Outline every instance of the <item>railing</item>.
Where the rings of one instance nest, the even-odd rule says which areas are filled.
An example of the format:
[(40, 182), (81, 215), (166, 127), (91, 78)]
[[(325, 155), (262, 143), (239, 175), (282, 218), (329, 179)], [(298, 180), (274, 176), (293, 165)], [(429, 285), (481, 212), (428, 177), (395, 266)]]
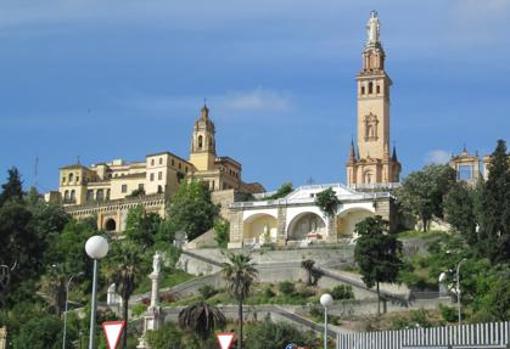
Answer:
[(349, 334), (342, 334), (337, 337), (337, 349), (422, 349), (433, 348), (437, 349), (441, 348), (462, 349), (505, 348), (510, 344), (510, 322), (500, 322), (498, 323), (484, 323), (455, 326), (409, 329), (394, 331), (388, 331), (372, 332)]
[(352, 184), (348, 187), (351, 189), (358, 190), (393, 190), (401, 187), (401, 183), (397, 182), (390, 182), (388, 183), (376, 183), (356, 184)]

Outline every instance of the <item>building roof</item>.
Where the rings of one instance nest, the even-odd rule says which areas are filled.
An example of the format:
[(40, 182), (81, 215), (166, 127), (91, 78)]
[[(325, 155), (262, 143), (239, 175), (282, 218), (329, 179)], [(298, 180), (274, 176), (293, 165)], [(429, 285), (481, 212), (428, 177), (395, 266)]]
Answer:
[(190, 165), (193, 165), (187, 160), (186, 160), (179, 156), (171, 152), (167, 151), (163, 151), (161, 152), (153, 153), (146, 155), (146, 158), (154, 156), (163, 155), (168, 155), (178, 159), (179, 160), (184, 162)]

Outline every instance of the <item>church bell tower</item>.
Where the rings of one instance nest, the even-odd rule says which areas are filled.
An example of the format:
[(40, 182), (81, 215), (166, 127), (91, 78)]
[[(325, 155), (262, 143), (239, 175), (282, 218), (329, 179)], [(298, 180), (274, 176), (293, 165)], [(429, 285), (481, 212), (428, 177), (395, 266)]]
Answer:
[(200, 116), (194, 125), (192, 137), (190, 157), (189, 161), (193, 164), (198, 171), (206, 171), (214, 169), (214, 165), (216, 157), (215, 126), (209, 116), (209, 110), (205, 103), (201, 110)]
[(377, 12), (372, 10), (366, 27), (367, 33), (367, 40), (362, 55), (362, 67), (356, 78), (357, 84), (357, 150), (352, 142), (346, 167), (347, 173), (347, 182), (349, 186), (363, 188), (377, 185), (381, 186), (399, 181), (401, 166), (398, 161), (395, 148), (390, 156), (390, 90), (392, 81), (385, 71), (385, 53), (380, 40), (380, 24)]

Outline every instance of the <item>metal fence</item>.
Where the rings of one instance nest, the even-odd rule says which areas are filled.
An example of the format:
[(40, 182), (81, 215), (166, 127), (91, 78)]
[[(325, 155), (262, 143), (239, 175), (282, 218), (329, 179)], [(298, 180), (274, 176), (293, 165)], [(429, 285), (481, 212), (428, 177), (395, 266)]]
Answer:
[(388, 331), (342, 334), (339, 334), (337, 340), (337, 349), (426, 349), (430, 348), (441, 349), (462, 349), (505, 348), (510, 347), (510, 322), (499, 322), (497, 323), (488, 323), (426, 328), (407, 329), (395, 331)]

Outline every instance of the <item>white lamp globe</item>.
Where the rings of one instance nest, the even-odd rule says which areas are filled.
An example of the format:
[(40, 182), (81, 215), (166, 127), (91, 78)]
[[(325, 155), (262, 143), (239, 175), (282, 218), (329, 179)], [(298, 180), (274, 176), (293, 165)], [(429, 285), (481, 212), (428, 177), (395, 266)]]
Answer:
[(108, 252), (109, 248), (108, 242), (104, 237), (96, 235), (88, 239), (85, 245), (85, 250), (88, 256), (93, 259), (101, 259), (105, 257)]
[(322, 306), (327, 307), (332, 304), (333, 300), (332, 296), (330, 294), (326, 293), (327, 294), (323, 294), (320, 298), (320, 302)]

